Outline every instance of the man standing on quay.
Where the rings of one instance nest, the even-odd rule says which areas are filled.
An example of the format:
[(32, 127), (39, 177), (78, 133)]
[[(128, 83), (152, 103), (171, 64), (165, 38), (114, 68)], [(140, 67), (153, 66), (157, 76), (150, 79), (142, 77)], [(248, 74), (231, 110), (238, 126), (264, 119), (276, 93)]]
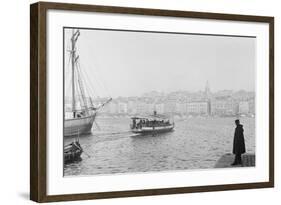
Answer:
[(236, 126), (235, 131), (233, 145), (233, 154), (235, 154), (235, 159), (233, 163), (231, 164), (232, 166), (237, 165), (242, 165), (242, 162), (241, 155), (245, 153), (246, 151), (244, 137), (243, 131), (244, 133), (243, 125), (241, 125), (239, 120), (238, 119), (236, 120), (235, 121)]

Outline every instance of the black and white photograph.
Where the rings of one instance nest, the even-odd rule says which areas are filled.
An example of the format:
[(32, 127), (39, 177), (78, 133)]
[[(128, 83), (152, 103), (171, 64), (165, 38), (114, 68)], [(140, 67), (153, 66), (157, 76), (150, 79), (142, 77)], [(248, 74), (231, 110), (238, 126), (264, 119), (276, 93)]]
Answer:
[(256, 136), (255, 116), (256, 54), (256, 36), (245, 36), (147, 31), (64, 27), (63, 32), (63, 61), (64, 83), (63, 116), (64, 168), (63, 172), (65, 177), (153, 172), (166, 172), (211, 169), (247, 169), (255, 166)]

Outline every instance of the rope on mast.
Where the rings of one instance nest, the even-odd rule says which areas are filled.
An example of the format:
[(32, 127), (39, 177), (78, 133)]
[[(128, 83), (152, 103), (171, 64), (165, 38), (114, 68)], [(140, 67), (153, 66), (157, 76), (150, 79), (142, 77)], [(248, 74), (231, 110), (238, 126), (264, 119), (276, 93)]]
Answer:
[[(88, 109), (87, 100), (86, 100), (84, 88), (83, 83), (81, 80), (79, 69), (77, 69), (77, 77), (80, 90), (81, 94), (81, 95), (85, 109), (87, 114), (88, 114)], [(76, 61), (77, 63), (77, 61), (79, 57), (80, 56), (77, 56)]]

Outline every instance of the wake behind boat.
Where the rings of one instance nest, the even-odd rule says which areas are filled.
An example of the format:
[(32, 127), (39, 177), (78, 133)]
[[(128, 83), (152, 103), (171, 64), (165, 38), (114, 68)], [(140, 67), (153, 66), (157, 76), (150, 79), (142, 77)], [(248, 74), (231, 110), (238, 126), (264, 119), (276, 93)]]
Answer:
[(69, 50), (70, 54), (71, 64), (71, 108), (67, 109), (65, 106), (64, 127), (64, 136), (73, 136), (78, 135), (78, 131), (80, 132), (79, 134), (86, 134), (90, 133), (94, 122), (95, 122), (96, 117), (99, 110), (101, 108), (113, 99), (110, 98), (99, 106), (94, 105), (91, 96), (86, 96), (86, 92), (85, 85), (88, 89), (88, 85), (86, 85), (84, 79), (82, 78), (81, 67), (79, 63), (79, 56), (77, 53), (76, 43), (80, 34), (79, 30), (74, 31), (74, 29), (72, 30), (71, 45), (71, 49)]
[(154, 134), (172, 131), (173, 130), (175, 125), (173, 121), (171, 124), (170, 118), (168, 116), (162, 115), (157, 114), (155, 110), (153, 115), (145, 116), (137, 116), (130, 118), (132, 119), (131, 130), (133, 133), (144, 134)]

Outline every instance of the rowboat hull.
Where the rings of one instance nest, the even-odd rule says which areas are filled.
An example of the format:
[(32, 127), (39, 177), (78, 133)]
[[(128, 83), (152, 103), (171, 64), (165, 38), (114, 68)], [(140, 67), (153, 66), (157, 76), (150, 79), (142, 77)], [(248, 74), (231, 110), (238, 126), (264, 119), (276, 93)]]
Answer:
[(96, 114), (95, 114), (85, 117), (70, 119), (66, 119), (64, 122), (64, 136), (66, 137), (70, 136), (74, 136), (91, 133), (92, 126), (96, 116)]
[(168, 132), (172, 131), (174, 129), (174, 125), (167, 125), (169, 126), (153, 127), (149, 127), (135, 128), (130, 130), (134, 133), (143, 134), (154, 134)]
[(65, 164), (70, 163), (81, 160), (81, 157), (80, 157), (83, 151), (83, 150), (79, 142), (78, 141), (74, 141), (76, 142), (73, 142), (69, 144), (64, 147), (64, 162)]

